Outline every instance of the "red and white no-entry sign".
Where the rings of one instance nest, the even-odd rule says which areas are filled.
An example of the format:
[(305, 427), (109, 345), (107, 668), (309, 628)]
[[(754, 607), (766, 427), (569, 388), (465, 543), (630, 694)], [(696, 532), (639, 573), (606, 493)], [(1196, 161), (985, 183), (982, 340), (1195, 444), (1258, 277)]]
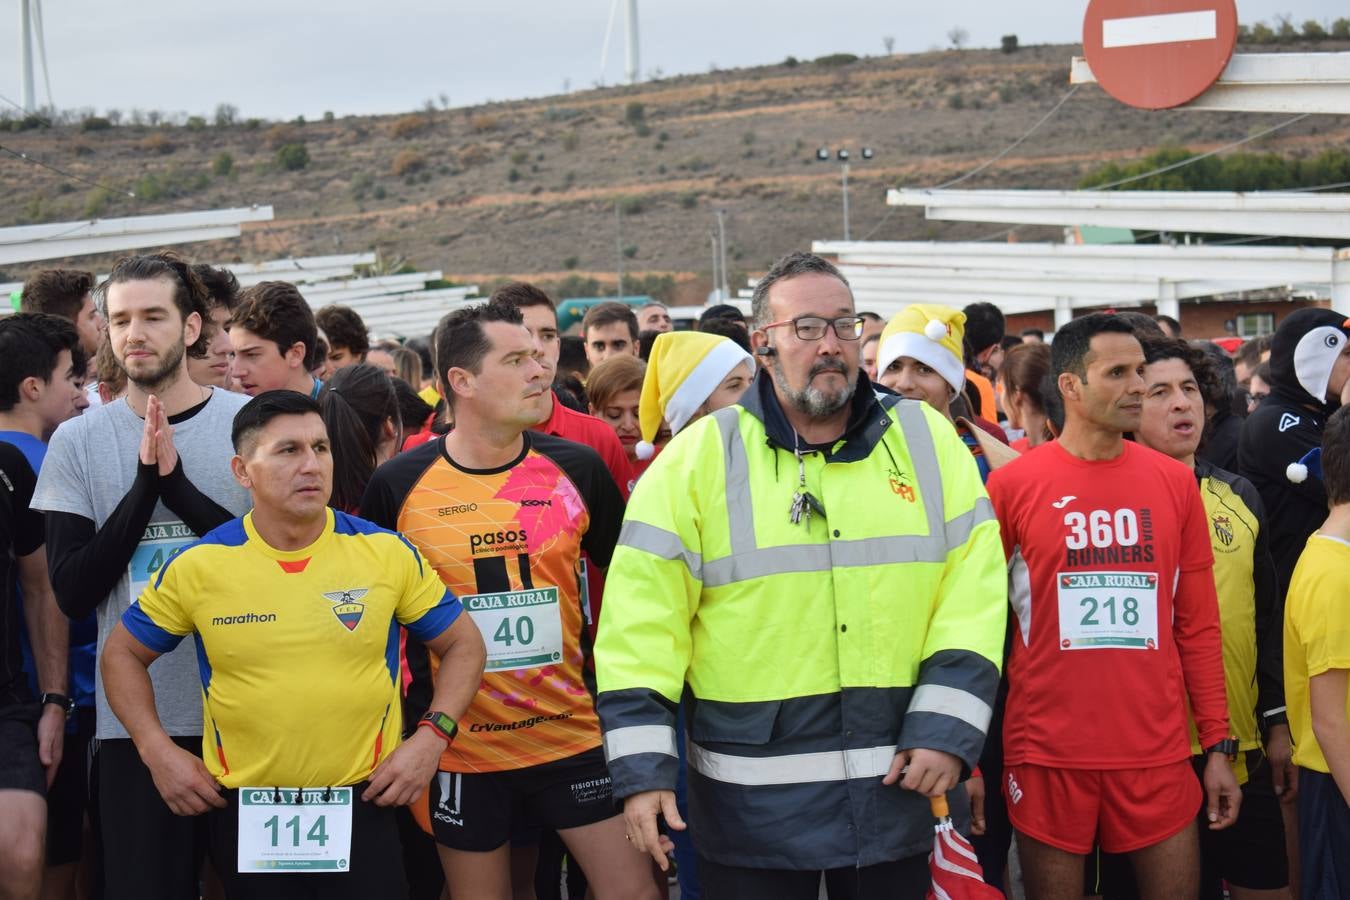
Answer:
[(1236, 45), (1237, 14), (1234, 0), (1091, 0), (1085, 17), (1083, 39), (1084, 50), (1095, 79), (1108, 93), (1125, 104), (1141, 108), (1158, 109), (1176, 107), (1197, 98), (1219, 78), (1229, 61)]

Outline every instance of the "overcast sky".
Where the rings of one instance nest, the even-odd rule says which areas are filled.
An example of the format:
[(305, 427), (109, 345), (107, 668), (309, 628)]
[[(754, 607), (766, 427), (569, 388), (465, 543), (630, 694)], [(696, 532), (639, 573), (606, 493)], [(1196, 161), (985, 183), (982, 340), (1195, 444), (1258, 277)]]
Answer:
[[(234, 103), (243, 115), (270, 118), (407, 111), (446, 94), (453, 106), (557, 93), (623, 79), (624, 52), (622, 0), (604, 69), (600, 60), (612, 0), (507, 0), (468, 2), (238, 0), (209, 4), (193, 0), (46, 0), (43, 12), (53, 99), (59, 108), (159, 109), (209, 115), (219, 102)], [(1023, 43), (1078, 42), (1085, 0), (888, 0), (647, 0), (640, 4), (641, 70), (669, 75), (778, 62), (790, 54), (805, 60), (831, 52), (882, 53), (884, 36), (894, 36), (896, 52), (921, 51), (946, 44), (946, 33), (958, 25), (970, 32), (970, 46), (996, 46), (1002, 34), (1017, 33)], [(0, 96), (20, 101), (18, 0), (0, 2)], [(1239, 0), (1240, 20), (1250, 23), (1290, 11), (1297, 22), (1346, 15), (1346, 0), (1304, 0), (1293, 10), (1287, 0)], [(38, 101), (47, 100), (39, 69)]]

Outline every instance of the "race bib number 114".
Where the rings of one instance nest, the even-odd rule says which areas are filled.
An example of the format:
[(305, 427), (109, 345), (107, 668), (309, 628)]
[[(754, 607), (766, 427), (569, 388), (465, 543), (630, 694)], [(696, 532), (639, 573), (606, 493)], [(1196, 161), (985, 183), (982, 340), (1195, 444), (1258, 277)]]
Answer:
[(1158, 648), (1157, 597), (1158, 576), (1153, 573), (1123, 572), (1076, 572), (1057, 574), (1060, 645), (1062, 650), (1122, 649), (1154, 650)]
[(246, 787), (239, 790), (238, 821), (238, 872), (243, 873), (341, 873), (349, 871), (352, 830), (353, 792), (352, 787), (305, 789), (257, 787)]

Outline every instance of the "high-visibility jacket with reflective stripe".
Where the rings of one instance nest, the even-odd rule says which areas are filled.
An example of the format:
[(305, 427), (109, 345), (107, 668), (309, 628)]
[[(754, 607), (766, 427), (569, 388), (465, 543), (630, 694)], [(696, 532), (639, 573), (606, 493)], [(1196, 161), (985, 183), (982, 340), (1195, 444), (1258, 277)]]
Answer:
[(805, 487), (825, 510), (793, 525), (788, 512), (800, 482), (794, 437), (764, 375), (737, 406), (719, 411), (681, 431), (637, 484), (610, 569), (596, 647), (598, 706), (616, 796), (674, 787), (678, 769), (673, 724), (682, 693), (686, 702), (692, 834), (700, 854), (727, 865), (814, 870), (871, 864), (927, 852), (932, 842), (928, 800), (880, 782), (899, 747), (943, 750), (973, 767), (985, 739), (1003, 651), (1007, 579), (998, 530), (974, 460), (949, 422), (922, 403), (878, 398), (861, 384), (844, 437), (826, 452), (802, 454)]

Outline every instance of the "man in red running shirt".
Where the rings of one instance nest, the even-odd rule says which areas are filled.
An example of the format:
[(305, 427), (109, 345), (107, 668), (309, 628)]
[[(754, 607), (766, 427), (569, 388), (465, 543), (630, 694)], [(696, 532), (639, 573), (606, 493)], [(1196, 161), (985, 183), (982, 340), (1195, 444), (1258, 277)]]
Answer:
[[(590, 446), (600, 454), (623, 496), (627, 499), (632, 475), (627, 457), (613, 429), (594, 417), (570, 409), (550, 390), (544, 401), (546, 419), (533, 426), (534, 430)], [(548, 295), (534, 285), (523, 282), (510, 282), (493, 292), (490, 299), (509, 304), (519, 310), (536, 345), (537, 359), (543, 367), (550, 384), (555, 378), (561, 347), (555, 305)]]
[[(1205, 802), (1210, 829), (1226, 828), (1235, 821), (1241, 795), (1226, 756), (1237, 751), (1229, 732), (1213, 561), (1203, 504), (1189, 468), (1161, 454), (1122, 439), (1141, 424), (1145, 356), (1129, 326), (1114, 315), (1093, 313), (1060, 329), (1052, 346), (1052, 370), (1066, 410), (1060, 440), (1042, 445), (992, 474), (987, 484), (1001, 527), (1010, 570), (1010, 599), (1016, 624), (1007, 671), (1010, 685), (1005, 728), (1005, 791), (1019, 846), (1028, 896), (1044, 900), (1081, 897), (1084, 856), (1096, 842), (1107, 852), (1129, 854), (1143, 899), (1197, 896), (1199, 852), (1195, 815)], [(1190, 766), (1187, 699), (1208, 755), (1201, 789)]]

